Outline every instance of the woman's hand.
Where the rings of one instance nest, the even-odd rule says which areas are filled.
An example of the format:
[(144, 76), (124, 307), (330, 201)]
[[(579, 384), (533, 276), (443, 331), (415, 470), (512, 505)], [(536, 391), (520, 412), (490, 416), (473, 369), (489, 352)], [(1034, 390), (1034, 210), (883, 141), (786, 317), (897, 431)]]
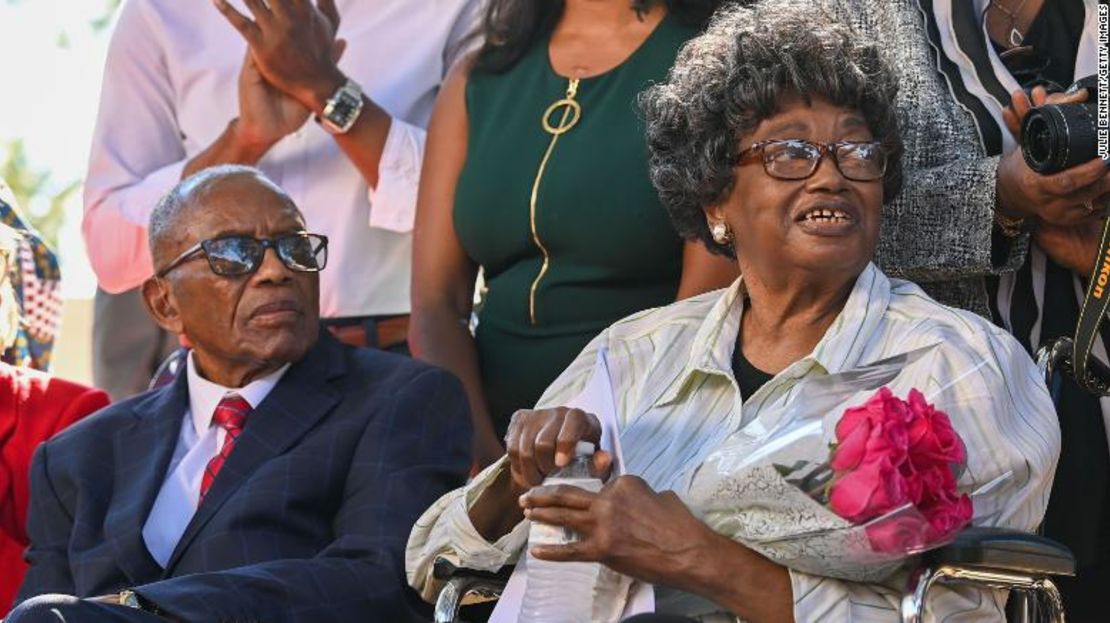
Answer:
[(616, 571), (643, 581), (690, 589), (696, 570), (705, 560), (704, 554), (716, 540), (716, 535), (690, 512), (673, 491), (655, 492), (640, 477), (620, 476), (607, 484), (598, 494), (572, 486), (564, 485), (535, 488), (521, 498), (525, 516), (533, 521), (570, 528), (578, 534), (580, 540), (569, 544), (533, 547), (532, 553), (536, 558), (555, 561), (579, 561), (600, 562)]
[(1033, 240), (1054, 262), (1085, 278), (1091, 275), (1098, 260), (1097, 256), (1106, 219), (1099, 218), (1086, 221), (1078, 225), (1067, 227), (1056, 226), (1039, 222), (1032, 231)]
[(785, 568), (757, 554), (743, 545), (716, 533), (694, 516), (673, 491), (658, 493), (636, 476), (620, 476), (609, 483), (597, 494), (576, 487), (563, 485), (534, 489), (520, 499), (526, 517), (534, 521), (570, 528), (579, 535), (579, 541), (563, 545), (536, 546), (530, 552), (542, 560), (599, 562), (616, 571), (648, 583), (665, 585), (702, 596), (746, 620), (755, 623), (766, 621), (785, 622), (794, 620), (791, 581)]
[[(1024, 185), (1032, 190), (1025, 195), (1041, 198), (1043, 211), (1056, 214), (1051, 218), (1039, 218), (1032, 232), (1034, 242), (1056, 263), (1084, 277), (1090, 275), (1097, 261), (1098, 248), (1105, 221), (1105, 215), (1086, 209), (1088, 205), (1096, 209), (1105, 207), (1107, 187), (1110, 175), (1100, 161), (1090, 162), (1053, 176), (1041, 176), (1026, 167), (1019, 149), (1005, 156), (1000, 164), (999, 177), (1000, 205), (1005, 205), (1002, 196), (1003, 177), (1028, 179)], [(1048, 94), (1043, 87), (1035, 87), (1029, 97), (1022, 91), (1015, 91), (1011, 97), (1011, 105), (1003, 111), (1003, 118), (1008, 130), (1019, 142), (1021, 122), (1034, 107), (1084, 102), (1087, 97), (1087, 91)], [(1095, 180), (1087, 187), (1103, 190), (1102, 194), (1088, 198), (1091, 192), (1081, 193), (1083, 187), (1073, 190), (1086, 200), (1079, 210), (1053, 198), (1052, 193), (1045, 193), (1044, 188), (1049, 183), (1056, 183), (1059, 190), (1075, 182), (1074, 172), (1090, 168), (1090, 175), (1081, 175), (1078, 184), (1087, 179)], [(1061, 226), (1061, 221), (1073, 223)], [(1057, 179), (1064, 174), (1071, 176)]]
[[(513, 482), (517, 490), (521, 493), (541, 484), (547, 475), (569, 463), (573, 457), (576, 444), (580, 441), (592, 442), (597, 446), (601, 437), (601, 427), (597, 417), (578, 409), (558, 407), (550, 409), (530, 410), (519, 410), (513, 414), (506, 437), (506, 449), (509, 457)], [(611, 467), (611, 456), (607, 452), (598, 450), (593, 456), (592, 467), (593, 474), (602, 480), (607, 480)]]
[(1072, 93), (1057, 92), (1049, 94), (1045, 88), (1040, 85), (1032, 89), (1030, 96), (1021, 90), (1015, 91), (1011, 94), (1011, 104), (1003, 110), (1003, 120), (1011, 134), (1016, 140), (1020, 141), (1020, 126), (1025, 116), (1033, 108), (1050, 104), (1055, 105), (1073, 103), (1080, 103), (1086, 100), (1087, 94), (1085, 90)]
[[(547, 475), (570, 462), (578, 441), (590, 441), (596, 444), (600, 441), (601, 427), (596, 417), (581, 410), (558, 407), (539, 410), (520, 410), (514, 413), (508, 429), (506, 444), (511, 470), (501, 472), (469, 510), (468, 515), (475, 529), (489, 542), (493, 542), (511, 530), (522, 518), (520, 496), (542, 483)], [(591, 471), (600, 479), (607, 480), (611, 467), (611, 457), (605, 450), (594, 453)]]

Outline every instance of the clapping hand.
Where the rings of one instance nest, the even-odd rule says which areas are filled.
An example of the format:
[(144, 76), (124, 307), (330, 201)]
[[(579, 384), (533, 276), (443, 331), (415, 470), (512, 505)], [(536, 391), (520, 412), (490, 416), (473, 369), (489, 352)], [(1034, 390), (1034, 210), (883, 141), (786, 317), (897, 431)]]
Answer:
[(239, 118), (238, 128), (239, 134), (245, 142), (264, 152), (285, 136), (298, 130), (305, 122), (310, 114), (310, 110), (296, 100), (286, 95), (265, 81), (249, 52), (245, 56), (238, 80)]
[(231, 6), (227, 0), (213, 0), (216, 7), (247, 42), (254, 69), (273, 87), (290, 97), (308, 111), (321, 112), (328, 98), (344, 83), (345, 78), (336, 63), (344, 45), (335, 38), (340, 19), (334, 0), (268, 0), (243, 0), (254, 19), (250, 19)]

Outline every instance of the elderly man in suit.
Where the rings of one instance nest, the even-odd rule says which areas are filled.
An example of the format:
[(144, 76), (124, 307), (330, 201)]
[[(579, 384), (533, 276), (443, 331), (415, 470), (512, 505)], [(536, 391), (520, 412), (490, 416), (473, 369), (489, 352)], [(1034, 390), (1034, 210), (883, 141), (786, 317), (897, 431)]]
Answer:
[(156, 274), (143, 285), (144, 300), (157, 323), (172, 333), (185, 335), (193, 346), (185, 371), (170, 385), (107, 408), (42, 445), (32, 463), (29, 570), (11, 621), (295, 621), (410, 620), (419, 616), (418, 601), (404, 586), (403, 547), (414, 520), (439, 495), (463, 483), (469, 466), (470, 422), (461, 385), (450, 374), (405, 357), (342, 345), (318, 326), (318, 273), (326, 264), (327, 238), (307, 233), (304, 218), (287, 195), (253, 168), (225, 166), (206, 170), (180, 183), (155, 209), (149, 231)]

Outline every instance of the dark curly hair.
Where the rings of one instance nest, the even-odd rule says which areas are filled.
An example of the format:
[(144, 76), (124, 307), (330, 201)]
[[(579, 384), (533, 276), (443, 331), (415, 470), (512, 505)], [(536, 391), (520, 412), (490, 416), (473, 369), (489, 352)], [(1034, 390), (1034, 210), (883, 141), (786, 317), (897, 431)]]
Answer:
[[(484, 42), (477, 55), (473, 69), (480, 72), (499, 73), (509, 70), (534, 43), (550, 34), (563, 13), (564, 0), (488, 0), (481, 29)], [(699, 27), (705, 24), (723, 0), (629, 0), (631, 8), (641, 14), (657, 4), (665, 3), (670, 13), (682, 21)]]
[(739, 138), (776, 113), (786, 98), (799, 95), (808, 103), (817, 97), (862, 113), (875, 139), (882, 143), (889, 159), (883, 182), (884, 203), (896, 197), (902, 185), (901, 144), (893, 102), (898, 88), (893, 74), (876, 45), (861, 40), (851, 29), (809, 4), (790, 0), (767, 0), (746, 6), (732, 6), (717, 13), (704, 34), (687, 42), (681, 50), (666, 82), (643, 92), (639, 101), (646, 120), (651, 178), (680, 236), (702, 241), (711, 252), (734, 257), (732, 246), (716, 244), (709, 231), (703, 209), (724, 200), (733, 189)]

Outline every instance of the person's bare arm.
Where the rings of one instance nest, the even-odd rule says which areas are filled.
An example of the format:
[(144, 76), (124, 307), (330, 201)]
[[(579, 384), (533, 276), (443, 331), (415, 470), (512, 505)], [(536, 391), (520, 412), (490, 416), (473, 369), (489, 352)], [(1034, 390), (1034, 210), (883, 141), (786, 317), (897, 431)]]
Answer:
[(676, 300), (680, 300), (730, 285), (740, 274), (739, 268), (735, 260), (721, 255), (711, 254), (700, 241), (686, 241), (684, 245), (682, 273)]
[(475, 430), (473, 459), (480, 468), (488, 465), (505, 453), (494, 432), (480, 377), (474, 339), (468, 328), (478, 267), (461, 246), (453, 224), (454, 196), (457, 181), (466, 159), (468, 124), (465, 106), (466, 62), (462, 62), (448, 76), (439, 95), (431, 120), (418, 196), (413, 240), (412, 303), (409, 338), (413, 355), (449, 370), (462, 380), (470, 403)]

